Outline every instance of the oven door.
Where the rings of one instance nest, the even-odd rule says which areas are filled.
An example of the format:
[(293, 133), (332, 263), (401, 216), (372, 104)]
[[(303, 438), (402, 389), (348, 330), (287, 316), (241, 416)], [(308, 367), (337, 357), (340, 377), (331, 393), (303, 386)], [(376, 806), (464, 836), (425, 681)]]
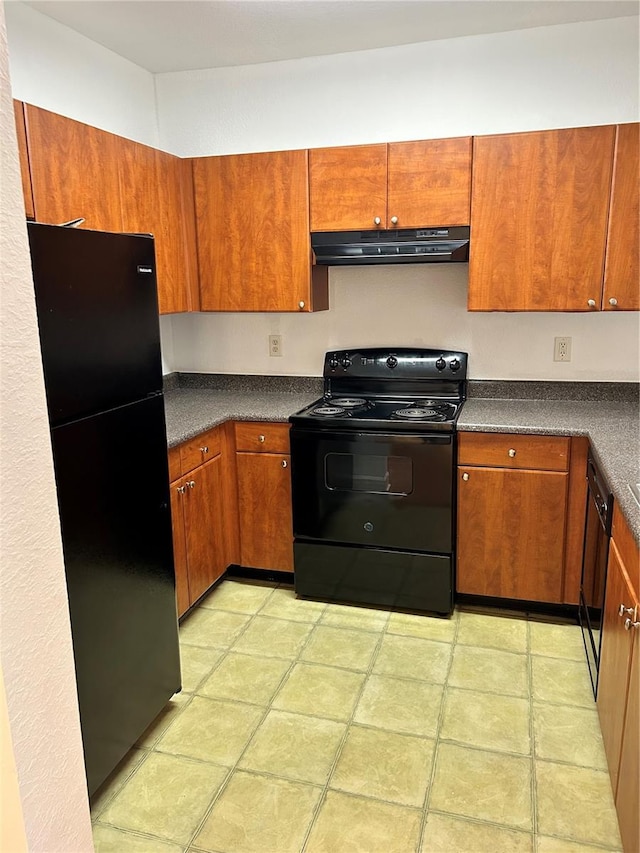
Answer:
[(291, 450), (294, 534), (297, 541), (305, 540), (444, 554), (452, 552), (453, 434), (399, 435), (323, 430), (291, 430)]

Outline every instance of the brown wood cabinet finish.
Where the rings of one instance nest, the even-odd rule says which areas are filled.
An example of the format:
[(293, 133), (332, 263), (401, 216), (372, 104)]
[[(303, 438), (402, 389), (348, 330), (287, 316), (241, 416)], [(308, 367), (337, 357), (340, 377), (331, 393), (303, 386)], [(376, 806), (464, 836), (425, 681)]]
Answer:
[(547, 602), (562, 602), (562, 596), (565, 525), (568, 474), (560, 472), (503, 469), (463, 466), (458, 467), (457, 589), (459, 593)]
[(458, 436), (458, 463), (465, 465), (479, 465), (487, 467), (503, 467), (523, 469), (533, 469), (559, 471), (567, 471), (569, 466), (570, 439), (565, 437), (519, 434), (491, 433), (478, 433), (460, 432)]
[(639, 236), (640, 224), (640, 169), (639, 165), (640, 123), (618, 125), (616, 129), (616, 136), (611, 203), (609, 218), (603, 298), (603, 310), (640, 310), (640, 275), (639, 266), (640, 244)]
[[(408, 228), (406, 227), (468, 225), (470, 220), (471, 173), (472, 137), (457, 138), (398, 143), (390, 143), (388, 147), (388, 217), (389, 227)], [(397, 223), (391, 223), (391, 217), (397, 217)]]
[(243, 566), (293, 572), (293, 537), (291, 503), (290, 457), (285, 454), (238, 452), (236, 456), (238, 491), (238, 511), (240, 538), (240, 561)]
[(25, 208), (25, 214), (28, 219), (34, 219), (35, 215), (29, 161), (24, 109), (24, 104), (14, 99), (13, 103), (21, 174), (22, 186)]
[(236, 422), (235, 427), (235, 434), (236, 450), (241, 451), (283, 453), (287, 454), (290, 452), (289, 423)]
[(607, 126), (475, 137), (473, 147), (472, 214), (470, 253), (468, 309), (484, 311), (586, 311), (599, 309), (601, 304), (605, 244), (613, 154), (614, 128)]
[(587, 496), (587, 483), (586, 476), (589, 439), (574, 435), (571, 439), (570, 450), (569, 483), (565, 553), (563, 600), (565, 604), (578, 604), (579, 600), (585, 527), (585, 511)]
[(607, 571), (607, 582), (602, 632), (602, 640), (597, 705), (615, 801), (624, 853), (636, 853), (640, 848), (640, 715), (640, 627), (640, 552), (618, 504), (614, 504), (612, 534)]
[(227, 566), (224, 560), (224, 545), (222, 473), (222, 456), (218, 455), (185, 477), (185, 489), (183, 506), (187, 544), (187, 551), (190, 603), (195, 602), (224, 572)]
[(307, 151), (281, 151), (277, 152), (197, 158), (193, 160), (201, 305), (202, 311), (300, 311), (321, 310), (327, 307), (328, 268), (312, 267), (309, 235)]
[(385, 228), (387, 221), (387, 143), (370, 145), (314, 149), (309, 150), (310, 220), (311, 231), (324, 231)]
[(25, 113), (35, 217), (40, 222), (57, 224), (80, 217), (85, 217), (84, 228), (122, 232), (122, 209), (119, 181), (119, 154), (120, 138), (112, 134), (33, 106), (26, 103)]
[(184, 498), (186, 490), (186, 478), (171, 482), (170, 487), (174, 563), (176, 591), (177, 616), (182, 616), (188, 609), (191, 603), (189, 588), (187, 546), (184, 512)]
[(210, 459), (222, 452), (224, 441), (224, 431), (222, 427), (218, 426), (200, 434), (180, 445), (180, 456), (182, 473), (186, 473), (196, 468)]

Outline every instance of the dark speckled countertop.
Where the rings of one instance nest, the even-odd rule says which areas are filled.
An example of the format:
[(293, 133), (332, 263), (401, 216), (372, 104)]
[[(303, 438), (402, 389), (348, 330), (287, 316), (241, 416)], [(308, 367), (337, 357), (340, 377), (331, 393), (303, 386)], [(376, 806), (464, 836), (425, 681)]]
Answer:
[[(557, 435), (584, 435), (589, 437), (594, 455), (600, 464), (636, 540), (640, 545), (640, 506), (628, 486), (640, 483), (640, 423), (638, 403), (638, 386), (625, 383), (556, 383), (472, 381), (469, 385), (469, 398), (464, 405), (458, 424), (459, 431), (489, 431)], [(274, 377), (173, 374), (165, 379), (165, 406), (169, 447), (174, 446), (226, 420), (283, 421), (322, 395), (322, 379), (312, 377)]]

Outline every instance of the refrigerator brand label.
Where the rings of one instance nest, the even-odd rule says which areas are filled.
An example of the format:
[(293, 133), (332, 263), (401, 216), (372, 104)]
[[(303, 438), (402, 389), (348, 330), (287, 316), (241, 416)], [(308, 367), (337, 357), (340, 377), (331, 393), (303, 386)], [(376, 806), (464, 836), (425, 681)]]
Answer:
[(151, 274), (153, 273), (153, 268), (148, 266), (138, 265), (137, 269), (138, 273)]

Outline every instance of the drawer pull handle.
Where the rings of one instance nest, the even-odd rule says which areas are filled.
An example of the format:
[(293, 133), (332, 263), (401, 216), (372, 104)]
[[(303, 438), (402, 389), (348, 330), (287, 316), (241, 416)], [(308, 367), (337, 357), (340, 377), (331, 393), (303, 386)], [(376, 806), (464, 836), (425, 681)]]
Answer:
[(592, 308), (596, 307), (596, 301), (593, 299), (588, 299), (587, 302), (588, 306)]
[(200, 449), (201, 452), (205, 454), (209, 452), (209, 450), (208, 446), (202, 446)]
[(613, 297), (609, 299), (609, 303), (612, 307), (616, 307), (618, 304), (617, 298)]
[(191, 489), (194, 489), (196, 484), (194, 480), (189, 480), (186, 485)]
[(373, 221), (374, 223), (374, 225), (379, 226), (381, 223), (381, 218), (376, 216)]
[(281, 464), (282, 468), (286, 468), (288, 467), (288, 463), (287, 460), (282, 460)]
[(463, 473), (462, 477), (463, 481), (468, 481), (469, 479), (469, 474), (467, 473)]
[(624, 604), (620, 604), (618, 611), (618, 615), (623, 617), (626, 613), (630, 616), (634, 614), (634, 608), (630, 607), (625, 607), (625, 605)]
[(631, 630), (632, 628), (636, 629), (640, 628), (640, 621), (632, 621), (631, 618), (627, 618), (624, 623), (624, 626), (625, 630)]
[(184, 486), (180, 486), (176, 487), (177, 492), (180, 494), (184, 494), (186, 491), (186, 486), (182, 485)]
[(258, 437), (259, 442), (264, 443), (265, 441), (265, 435), (261, 434)]
[(516, 455), (516, 450), (512, 448), (508, 450), (508, 453), (509, 457), (514, 458)]

